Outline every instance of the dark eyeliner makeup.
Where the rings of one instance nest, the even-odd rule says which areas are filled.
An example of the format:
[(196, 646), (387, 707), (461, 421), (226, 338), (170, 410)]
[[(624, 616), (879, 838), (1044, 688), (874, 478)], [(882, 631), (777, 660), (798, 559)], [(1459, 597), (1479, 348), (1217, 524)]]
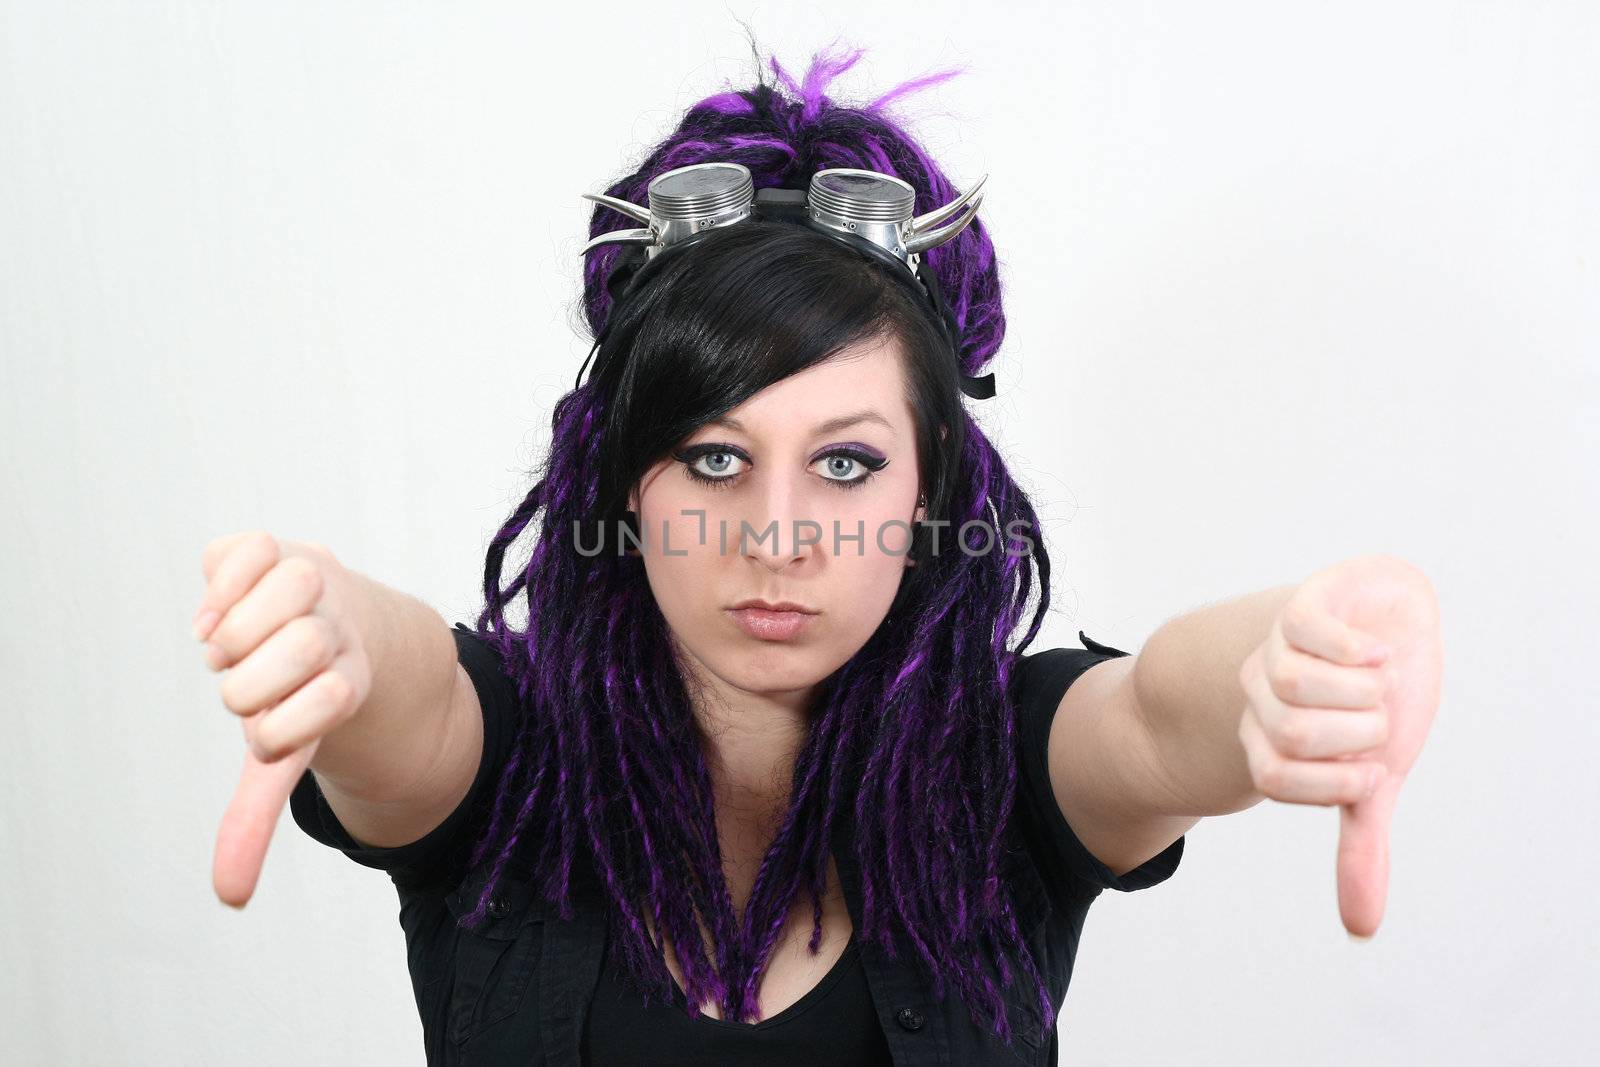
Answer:
[[(673, 453), (673, 458), (683, 465), (685, 474), (698, 483), (714, 487), (725, 487), (737, 480), (742, 472), (723, 475), (711, 475), (697, 469), (694, 465), (707, 456), (730, 456), (747, 465), (752, 462), (740, 448), (724, 443), (707, 442), (686, 447)], [(865, 473), (855, 478), (831, 478), (823, 475), (823, 480), (842, 489), (854, 489), (863, 485), (888, 465), (889, 459), (867, 446), (852, 443), (847, 446), (834, 446), (820, 452), (813, 458), (812, 463), (827, 459), (842, 458), (852, 461), (865, 469)]]
[(889, 463), (889, 458), (854, 447), (838, 446), (827, 449), (817, 456), (813, 462), (827, 459), (840, 458), (849, 459), (865, 469), (866, 473), (851, 479), (837, 479), (824, 477), (825, 480), (846, 489), (858, 488), (870, 480)]

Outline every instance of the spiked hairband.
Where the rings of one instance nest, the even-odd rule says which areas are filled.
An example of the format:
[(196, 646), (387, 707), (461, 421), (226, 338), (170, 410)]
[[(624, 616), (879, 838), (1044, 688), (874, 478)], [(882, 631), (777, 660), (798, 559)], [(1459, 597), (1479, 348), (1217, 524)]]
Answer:
[[(933, 274), (920, 255), (953, 239), (975, 219), (987, 175), (954, 201), (920, 216), (912, 215), (916, 190), (897, 177), (869, 170), (838, 168), (817, 171), (804, 189), (770, 187), (755, 191), (750, 170), (734, 162), (709, 162), (682, 167), (657, 176), (647, 186), (648, 208), (606, 194), (581, 194), (645, 225), (598, 235), (583, 246), (583, 255), (606, 244), (624, 246), (605, 284), (615, 304), (630, 292), (642, 269), (663, 253), (688, 247), (709, 230), (725, 228), (753, 217), (807, 226), (859, 250), (914, 287), (931, 311), (952, 353), (959, 354), (960, 329)], [(971, 398), (984, 399), (994, 396), (994, 375), (971, 376), (960, 373), (962, 391)], [(603, 329), (578, 375), (579, 381), (609, 329)]]

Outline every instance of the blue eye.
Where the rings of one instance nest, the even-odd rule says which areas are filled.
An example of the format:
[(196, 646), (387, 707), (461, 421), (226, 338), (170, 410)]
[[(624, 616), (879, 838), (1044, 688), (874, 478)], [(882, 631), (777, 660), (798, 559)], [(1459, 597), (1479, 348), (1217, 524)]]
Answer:
[[(837, 447), (818, 458), (825, 463), (823, 478), (845, 490), (858, 488), (874, 478), (890, 462), (887, 457), (870, 453), (852, 447)], [(860, 472), (851, 477), (832, 477), (833, 473), (843, 475), (854, 471)]]
[[(731, 446), (707, 443), (688, 447), (673, 454), (673, 458), (682, 464), (686, 475), (697, 482), (711, 486), (724, 487), (734, 482), (750, 462), (748, 458)], [(835, 449), (826, 453), (814, 462), (823, 464), (823, 480), (842, 489), (854, 489), (866, 483), (888, 464), (888, 458), (869, 455), (853, 449)]]
[[(886, 460), (879, 461), (876, 466), (871, 466), (871, 458), (853, 451), (841, 450), (828, 453), (820, 459), (824, 466), (824, 479), (846, 488), (856, 488), (870, 479), (886, 464)], [(839, 473), (842, 477), (832, 477)]]
[(673, 458), (684, 465), (685, 474), (695, 481), (712, 486), (722, 486), (736, 479), (741, 470), (734, 469), (736, 464), (749, 462), (746, 458), (726, 446), (718, 445), (698, 445), (675, 452)]
[(744, 461), (730, 452), (719, 451), (704, 453), (692, 461), (689, 466), (691, 473), (716, 481), (726, 480), (739, 473), (735, 465)]

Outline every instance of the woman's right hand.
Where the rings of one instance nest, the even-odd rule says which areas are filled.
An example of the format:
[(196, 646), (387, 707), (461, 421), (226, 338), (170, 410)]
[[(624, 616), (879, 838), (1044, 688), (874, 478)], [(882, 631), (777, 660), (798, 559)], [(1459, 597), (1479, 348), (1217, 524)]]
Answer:
[(240, 719), (247, 745), (240, 781), (218, 829), (213, 866), (213, 888), (222, 902), (241, 909), (253, 893), (279, 816), (324, 736), (350, 720), (364, 702), (371, 687), (370, 665), (359, 629), (340, 600), (342, 567), (325, 545), (281, 539), (259, 530), (221, 536), (204, 547), (201, 566), (207, 582), (195, 620), (195, 635), (206, 643), (206, 665), (224, 673), (219, 688), (223, 705)]

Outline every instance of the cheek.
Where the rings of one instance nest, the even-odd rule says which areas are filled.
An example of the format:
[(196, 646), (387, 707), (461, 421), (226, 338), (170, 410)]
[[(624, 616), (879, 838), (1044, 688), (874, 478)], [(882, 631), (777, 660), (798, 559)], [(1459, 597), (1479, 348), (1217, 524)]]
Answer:
[[(832, 572), (831, 589), (840, 609), (863, 634), (863, 639), (876, 629), (893, 601), (907, 569), (904, 551), (909, 539), (907, 526), (894, 523), (882, 526), (868, 521), (862, 543), (842, 538), (836, 549), (828, 536), (829, 567)], [(845, 526), (844, 535), (853, 536), (855, 529)]]
[(712, 593), (713, 586), (708, 578), (718, 565), (714, 528), (708, 537), (700, 519), (694, 515), (657, 513), (653, 515), (641, 515), (640, 525), (643, 559), (651, 587), (669, 618), (694, 609)]

